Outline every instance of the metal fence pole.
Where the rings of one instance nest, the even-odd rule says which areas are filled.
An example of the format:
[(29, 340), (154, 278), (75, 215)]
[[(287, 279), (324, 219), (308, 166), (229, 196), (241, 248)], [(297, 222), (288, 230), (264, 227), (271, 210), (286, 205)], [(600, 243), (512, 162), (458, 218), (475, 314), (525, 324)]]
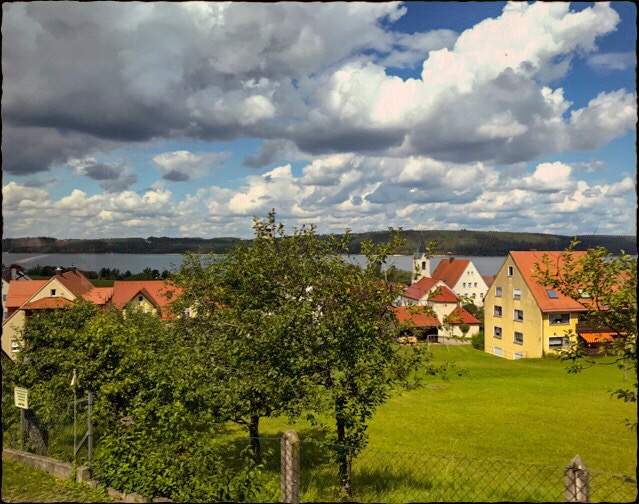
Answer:
[(287, 430), (284, 434), (281, 440), (281, 477), (280, 481), (281, 497), (281, 503), (299, 504), (300, 500), (300, 442), (296, 430)]
[(22, 408), (20, 408), (20, 448), (23, 452), (24, 450), (24, 444), (25, 424), (25, 410)]
[(93, 449), (93, 437), (92, 418), (92, 414), (93, 396), (92, 392), (88, 392), (88, 460), (89, 466), (91, 465)]
[(589, 502), (590, 495), (589, 480), (589, 472), (580, 456), (577, 454), (566, 468), (564, 474), (565, 492), (564, 497), (567, 502)]

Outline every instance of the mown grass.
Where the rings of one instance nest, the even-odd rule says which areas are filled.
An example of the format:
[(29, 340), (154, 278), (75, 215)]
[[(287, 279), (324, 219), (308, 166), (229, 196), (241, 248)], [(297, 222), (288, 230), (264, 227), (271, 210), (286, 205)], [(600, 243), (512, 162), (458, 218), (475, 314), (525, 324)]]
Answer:
[[(452, 375), (448, 381), (429, 377), (424, 387), (393, 397), (377, 411), (369, 426), (370, 444), (354, 463), (354, 499), (359, 500), (451, 500), (437, 493), (415, 493), (423, 484), (435, 488), (451, 488), (445, 481), (474, 483), (486, 487), (484, 494), (470, 494), (471, 488), (457, 488), (457, 500), (561, 500), (563, 468), (579, 453), (588, 467), (597, 473), (634, 475), (636, 470), (637, 438), (626, 426), (625, 419), (636, 419), (636, 406), (611, 397), (611, 391), (630, 385), (616, 366), (599, 365), (578, 374), (566, 373), (567, 364), (555, 359), (505, 360), (467, 346), (451, 347), (433, 346), (435, 362), (451, 361), (468, 372), (462, 376)], [(329, 500), (338, 496), (334, 465), (326, 454), (303, 441), (302, 480), (304, 500)], [(262, 420), (260, 434), (265, 437), (278, 437), (289, 428), (295, 428), (302, 438), (323, 438), (323, 433), (306, 422), (279, 418)], [(523, 489), (511, 488), (513, 478), (523, 481), (520, 476), (514, 477), (515, 466), (533, 479)], [(637, 485), (630, 482), (630, 487), (625, 486), (620, 501)], [(437, 467), (441, 469), (425, 475), (426, 466)], [(626, 485), (615, 481), (605, 483), (612, 487)], [(277, 471), (278, 459), (267, 464)], [(608, 477), (602, 474), (597, 481), (602, 482)], [(367, 491), (357, 492), (358, 484)], [(274, 449), (274, 458), (279, 459), (279, 453)], [(327, 429), (333, 424), (327, 419)]]
[(111, 501), (106, 492), (100, 489), (92, 489), (83, 484), (58, 479), (49, 474), (34, 468), (2, 458), (2, 502), (107, 502)]

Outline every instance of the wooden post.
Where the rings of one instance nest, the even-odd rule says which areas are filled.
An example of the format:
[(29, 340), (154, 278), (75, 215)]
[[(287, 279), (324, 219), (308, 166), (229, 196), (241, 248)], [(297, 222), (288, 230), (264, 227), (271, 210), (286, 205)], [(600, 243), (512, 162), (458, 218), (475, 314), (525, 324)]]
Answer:
[(91, 465), (93, 450), (93, 437), (92, 416), (93, 396), (92, 392), (88, 392), (88, 429), (87, 433), (88, 439), (88, 462), (89, 466)]
[(281, 502), (293, 504), (299, 504), (300, 500), (300, 442), (296, 430), (287, 430), (284, 434), (281, 440)]
[(577, 454), (566, 468), (564, 477), (565, 489), (565, 498), (566, 502), (581, 502), (585, 503), (589, 502), (590, 495), (589, 488), (589, 472), (580, 456)]

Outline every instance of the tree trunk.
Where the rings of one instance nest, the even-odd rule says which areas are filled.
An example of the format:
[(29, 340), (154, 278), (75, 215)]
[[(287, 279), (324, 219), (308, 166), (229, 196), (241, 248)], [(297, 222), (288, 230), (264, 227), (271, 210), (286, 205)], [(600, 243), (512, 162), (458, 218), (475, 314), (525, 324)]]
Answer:
[(251, 445), (253, 456), (254, 461), (258, 464), (262, 464), (261, 445), (259, 435), (259, 416), (252, 416), (249, 425), (249, 433), (251, 441)]
[(337, 422), (338, 454), (338, 467), (340, 483), (343, 494), (350, 498), (352, 493), (351, 484), (351, 477), (349, 467), (347, 452), (345, 444), (345, 428), (343, 420), (338, 419)]

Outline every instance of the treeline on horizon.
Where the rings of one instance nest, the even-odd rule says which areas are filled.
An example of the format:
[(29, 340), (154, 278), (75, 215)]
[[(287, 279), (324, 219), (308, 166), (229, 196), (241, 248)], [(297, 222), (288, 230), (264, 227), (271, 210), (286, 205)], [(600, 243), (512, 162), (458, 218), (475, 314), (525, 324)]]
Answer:
[[(59, 239), (47, 237), (33, 237), (31, 238), (6, 238), (2, 240), (2, 251), (9, 253), (88, 253), (181, 254), (189, 251), (199, 253), (228, 253), (235, 245), (251, 243), (251, 241), (233, 237), (205, 238), (181, 238), (163, 237), (133, 238), (81, 239)], [(503, 256), (512, 250), (564, 250), (570, 243), (573, 236), (517, 232), (455, 230), (438, 230), (430, 231), (406, 230), (401, 233), (406, 243), (398, 250), (399, 254), (410, 255), (417, 249), (421, 236), (426, 244), (432, 241), (438, 242), (436, 254), (446, 254), (480, 256)], [(579, 237), (580, 244), (576, 249), (581, 250), (601, 246), (616, 254), (622, 251), (633, 255), (637, 254), (636, 237), (624, 235), (592, 235)], [(375, 243), (388, 241), (388, 234), (385, 230), (375, 232), (353, 233), (348, 252), (354, 254), (360, 253), (362, 242), (371, 240)]]

